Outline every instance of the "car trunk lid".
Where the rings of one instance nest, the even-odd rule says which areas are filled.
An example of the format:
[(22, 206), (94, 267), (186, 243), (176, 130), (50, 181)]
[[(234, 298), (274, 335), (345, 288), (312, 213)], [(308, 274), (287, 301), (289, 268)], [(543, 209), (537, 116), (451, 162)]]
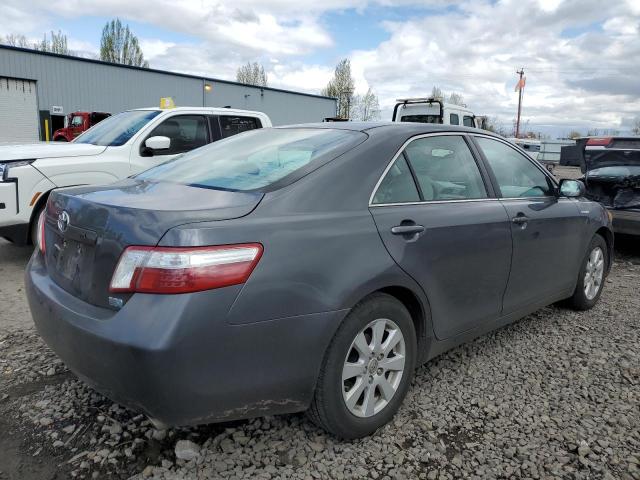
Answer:
[(52, 279), (61, 287), (77, 297), (94, 305), (106, 307), (110, 306), (109, 284), (119, 258), (123, 250), (129, 245), (155, 246), (169, 229), (182, 224), (204, 221), (226, 220), (246, 216), (256, 207), (262, 198), (263, 194), (226, 191), (201, 188), (163, 182), (146, 182), (128, 179), (119, 183), (104, 187), (84, 187), (53, 191), (47, 206), (45, 230), (47, 268)]

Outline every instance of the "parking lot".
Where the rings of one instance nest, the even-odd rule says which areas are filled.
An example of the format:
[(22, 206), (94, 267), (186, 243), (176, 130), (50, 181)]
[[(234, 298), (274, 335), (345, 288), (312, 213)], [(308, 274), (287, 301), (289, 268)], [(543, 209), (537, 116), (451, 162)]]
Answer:
[(301, 414), (182, 429), (155, 430), (143, 416), (112, 403), (77, 380), (41, 341), (33, 328), (23, 291), (23, 271), (31, 250), (0, 241), (0, 429), (0, 479), (107, 478), (286, 478), (571, 478), (640, 479), (640, 357), (638, 325), (640, 272), (640, 248), (636, 239), (619, 238), (614, 266), (599, 304), (592, 310), (581, 314), (552, 305), (514, 324), (447, 353), (419, 368), (407, 399), (393, 422), (368, 439), (342, 443), (321, 432)]

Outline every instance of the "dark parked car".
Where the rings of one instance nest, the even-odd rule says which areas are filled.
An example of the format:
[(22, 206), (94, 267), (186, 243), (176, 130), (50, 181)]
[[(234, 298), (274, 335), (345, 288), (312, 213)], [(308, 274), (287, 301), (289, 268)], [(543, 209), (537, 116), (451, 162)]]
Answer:
[(590, 137), (578, 139), (576, 147), (580, 165), (584, 174), (583, 180), (586, 185), (586, 196), (595, 201), (602, 203), (611, 213), (613, 217), (613, 229), (617, 233), (640, 235), (640, 137)]
[(352, 438), (370, 434), (390, 420), (406, 396), (415, 366), (462, 342), (520, 318), (545, 305), (565, 299), (577, 309), (589, 309), (598, 301), (610, 263), (613, 236), (605, 208), (581, 197), (585, 187), (574, 179), (558, 184), (545, 169), (508, 141), (477, 129), (429, 124), (363, 124), (348, 122), (265, 129), (244, 133), (202, 148), (114, 185), (54, 190), (41, 220), (39, 244), (25, 274), (29, 301), (38, 332), (76, 374), (114, 400), (141, 410), (157, 422), (176, 426), (308, 410), (314, 421), (339, 437)]

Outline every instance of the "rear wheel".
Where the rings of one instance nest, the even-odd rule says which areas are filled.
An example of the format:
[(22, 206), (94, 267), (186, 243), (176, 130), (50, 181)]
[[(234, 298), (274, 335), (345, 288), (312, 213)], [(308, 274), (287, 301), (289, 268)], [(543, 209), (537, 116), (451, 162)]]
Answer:
[(338, 330), (325, 356), (309, 415), (316, 424), (338, 437), (349, 439), (370, 435), (392, 419), (404, 399), (412, 378), (416, 359), (416, 335), (412, 319), (406, 308), (395, 298), (385, 294), (374, 294), (359, 304), (350, 312)]
[(569, 305), (578, 310), (587, 310), (592, 308), (598, 301), (602, 292), (606, 275), (606, 271), (609, 259), (609, 252), (607, 244), (603, 237), (599, 235), (595, 235), (590, 244), (585, 257), (580, 271), (576, 289), (573, 295), (569, 300)]

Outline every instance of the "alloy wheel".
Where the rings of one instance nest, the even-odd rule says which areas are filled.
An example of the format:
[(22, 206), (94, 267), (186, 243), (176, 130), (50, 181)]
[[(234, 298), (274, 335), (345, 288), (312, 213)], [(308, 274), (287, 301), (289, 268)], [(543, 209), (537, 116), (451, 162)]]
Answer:
[(597, 295), (601, 287), (604, 276), (604, 253), (600, 247), (596, 247), (591, 252), (587, 261), (583, 285), (585, 297), (589, 300), (593, 300)]
[(402, 378), (405, 366), (406, 345), (402, 332), (396, 323), (388, 319), (376, 319), (364, 327), (356, 336), (349, 349), (344, 362), (342, 374), (342, 384), (343, 398), (349, 412), (358, 417), (370, 417), (375, 415), (386, 407), (398, 389)]

